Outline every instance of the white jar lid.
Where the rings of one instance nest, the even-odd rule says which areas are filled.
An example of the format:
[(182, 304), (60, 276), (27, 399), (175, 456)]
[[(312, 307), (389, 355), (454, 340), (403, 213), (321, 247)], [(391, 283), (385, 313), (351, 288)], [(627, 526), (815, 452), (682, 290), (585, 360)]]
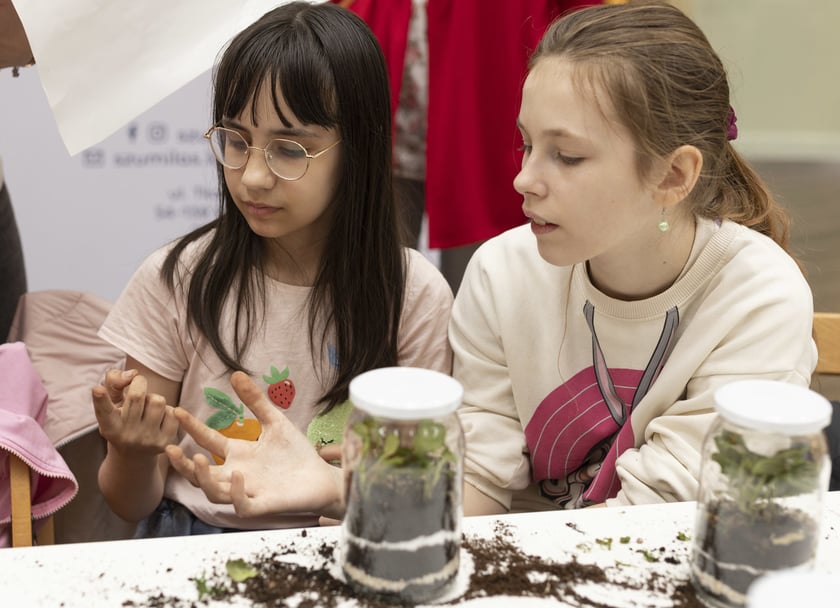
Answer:
[(452, 377), (437, 371), (411, 367), (389, 367), (372, 370), (361, 374), (353, 379), (349, 385), (349, 396), (352, 403), (357, 407), (375, 416), (404, 420), (431, 418), (442, 416), (454, 412), (460, 404), (463, 396), (463, 389), (460, 383)]
[(772, 432), (791, 436), (809, 434), (820, 431), (830, 423), (832, 411), (831, 403), (823, 396), (805, 387), (779, 381), (761, 380), (743, 380), (730, 383), (716, 390), (714, 395), (716, 410), (725, 419), (741, 426), (756, 430)]

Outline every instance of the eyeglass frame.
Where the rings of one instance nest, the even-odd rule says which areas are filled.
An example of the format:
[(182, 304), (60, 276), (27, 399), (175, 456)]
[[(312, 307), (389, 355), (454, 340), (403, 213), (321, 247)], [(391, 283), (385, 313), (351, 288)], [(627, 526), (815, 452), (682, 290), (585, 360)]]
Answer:
[[(342, 141), (342, 137), (325, 148), (311, 155), (307, 148), (297, 141), (284, 138), (272, 138), (264, 148), (250, 145), (242, 134), (235, 130), (218, 125), (211, 126), (203, 137), (207, 139), (214, 157), (221, 166), (234, 170), (238, 170), (244, 168), (247, 164), (251, 148), (252, 149), (263, 151), (266, 165), (275, 176), (285, 181), (297, 181), (303, 178), (308, 171), (311, 161), (319, 157), (332, 149)], [(270, 162), (268, 148), (276, 141), (286, 142), (297, 145), (303, 150), (306, 160), (306, 167), (303, 172), (299, 177), (293, 178), (286, 177), (281, 175), (274, 170)], [(235, 166), (227, 164), (222, 160), (218, 156), (212, 142), (212, 134), (217, 131), (222, 131), (235, 134), (246, 144), (246, 151), (244, 161), (240, 166)]]

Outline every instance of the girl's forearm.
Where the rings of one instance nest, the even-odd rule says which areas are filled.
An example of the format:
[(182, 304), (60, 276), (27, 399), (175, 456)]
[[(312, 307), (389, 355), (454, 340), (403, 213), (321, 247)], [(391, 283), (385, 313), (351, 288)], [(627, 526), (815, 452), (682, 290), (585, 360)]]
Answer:
[(116, 515), (129, 522), (136, 522), (142, 520), (154, 511), (162, 499), (168, 462), (164, 454), (123, 454), (116, 450), (109, 444), (106, 456), (100, 467), (98, 477), (99, 487), (109, 506)]

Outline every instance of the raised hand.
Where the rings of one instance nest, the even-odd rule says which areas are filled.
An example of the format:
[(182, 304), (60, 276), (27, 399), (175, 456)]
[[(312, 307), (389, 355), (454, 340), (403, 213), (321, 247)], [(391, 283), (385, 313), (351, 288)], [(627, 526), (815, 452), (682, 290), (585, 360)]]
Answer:
[(178, 422), (173, 413), (175, 408), (168, 404), (162, 395), (148, 392), (147, 378), (133, 370), (110, 370), (106, 375), (104, 385), (93, 387), (92, 394), (95, 414), (99, 425), (100, 434), (117, 450), (123, 452), (150, 454), (158, 454), (163, 452), (166, 446), (176, 440), (178, 428)]
[(231, 377), (231, 385), (238, 396), (253, 413), (262, 426), (262, 433), (257, 441), (227, 438), (179, 407), (174, 413), (182, 428), (201, 446), (212, 453), (222, 455), (226, 461), (221, 465), (212, 465), (204, 453), (188, 457), (179, 446), (167, 445), (166, 452), (173, 467), (194, 485), (202, 489), (211, 502), (233, 504), (237, 513), (244, 517), (291, 512), (313, 512), (332, 517), (340, 517), (342, 513), (342, 479), (340, 470), (324, 461), (309, 441), (280, 411), (269, 402), (263, 393), (244, 372), (235, 372)]

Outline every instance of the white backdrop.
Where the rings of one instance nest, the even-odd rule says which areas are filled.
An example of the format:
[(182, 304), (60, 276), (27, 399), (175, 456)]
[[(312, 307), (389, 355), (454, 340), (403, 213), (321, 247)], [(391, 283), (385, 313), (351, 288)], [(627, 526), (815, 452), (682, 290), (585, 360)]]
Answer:
[(202, 135), (210, 124), (210, 76), (207, 72), (115, 132), (105, 141), (70, 157), (62, 141), (35, 68), (22, 69), (19, 78), (12, 78), (9, 70), (0, 71), (0, 155), (23, 243), (29, 290), (69, 289), (93, 292), (113, 302), (144, 257), (159, 246), (214, 217), (217, 207), (216, 164)]

